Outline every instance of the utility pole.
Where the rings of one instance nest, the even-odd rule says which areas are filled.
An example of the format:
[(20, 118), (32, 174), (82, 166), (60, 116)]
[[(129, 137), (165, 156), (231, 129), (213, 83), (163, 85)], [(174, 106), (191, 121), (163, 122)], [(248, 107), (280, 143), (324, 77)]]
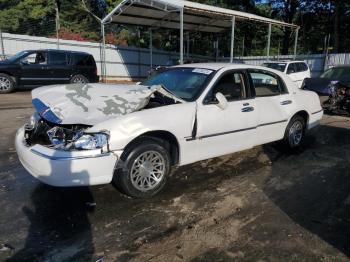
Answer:
[(60, 23), (59, 14), (60, 4), (60, 0), (55, 0), (55, 5), (56, 17), (55, 21), (56, 19), (56, 31), (57, 45), (57, 49), (60, 49), (59, 38)]

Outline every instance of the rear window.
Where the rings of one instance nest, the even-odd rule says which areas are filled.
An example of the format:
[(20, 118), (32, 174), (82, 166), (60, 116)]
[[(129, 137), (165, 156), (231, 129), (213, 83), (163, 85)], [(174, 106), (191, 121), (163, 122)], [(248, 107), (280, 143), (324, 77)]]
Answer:
[(95, 62), (92, 56), (91, 55), (79, 54), (75, 54), (74, 57), (74, 64), (78, 66), (95, 66)]
[(273, 69), (283, 72), (284, 72), (286, 67), (286, 63), (264, 63), (263, 66)]
[(67, 57), (66, 53), (60, 52), (51, 52), (49, 53), (50, 59), (50, 64), (55, 65), (66, 65), (67, 63)]
[(336, 80), (340, 79), (345, 78), (345, 77), (350, 75), (350, 67), (334, 67), (336, 68), (332, 68), (325, 71), (325, 72), (319, 77), (327, 79)]

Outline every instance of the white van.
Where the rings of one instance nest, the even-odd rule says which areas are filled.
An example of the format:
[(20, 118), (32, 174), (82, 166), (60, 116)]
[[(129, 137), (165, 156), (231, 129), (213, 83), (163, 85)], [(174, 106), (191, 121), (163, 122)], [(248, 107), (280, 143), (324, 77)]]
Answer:
[(299, 88), (301, 87), (303, 82), (305, 78), (310, 78), (311, 76), (310, 70), (306, 62), (304, 61), (271, 61), (263, 63), (263, 66), (284, 72), (286, 74), (297, 84)]

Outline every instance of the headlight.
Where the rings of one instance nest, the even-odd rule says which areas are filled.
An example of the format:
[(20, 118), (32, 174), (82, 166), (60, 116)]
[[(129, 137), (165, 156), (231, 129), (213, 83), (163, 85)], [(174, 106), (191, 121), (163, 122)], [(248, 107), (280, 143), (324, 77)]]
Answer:
[(30, 117), (30, 125), (34, 128), (35, 128), (40, 118), (39, 114), (36, 112)]
[(83, 149), (87, 150), (96, 149), (102, 148), (107, 145), (108, 141), (108, 135), (103, 133), (98, 133), (94, 134), (85, 134), (78, 138), (74, 143), (74, 148), (77, 149)]

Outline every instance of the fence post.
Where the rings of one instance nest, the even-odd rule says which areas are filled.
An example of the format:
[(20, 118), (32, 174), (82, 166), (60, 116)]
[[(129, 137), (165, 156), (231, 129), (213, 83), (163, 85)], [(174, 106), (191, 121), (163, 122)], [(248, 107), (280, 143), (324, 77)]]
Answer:
[(4, 59), (5, 58), (5, 54), (3, 40), (2, 31), (0, 28), (0, 43), (1, 55)]
[(138, 80), (141, 80), (142, 76), (141, 75), (141, 51), (139, 47), (138, 50)]

